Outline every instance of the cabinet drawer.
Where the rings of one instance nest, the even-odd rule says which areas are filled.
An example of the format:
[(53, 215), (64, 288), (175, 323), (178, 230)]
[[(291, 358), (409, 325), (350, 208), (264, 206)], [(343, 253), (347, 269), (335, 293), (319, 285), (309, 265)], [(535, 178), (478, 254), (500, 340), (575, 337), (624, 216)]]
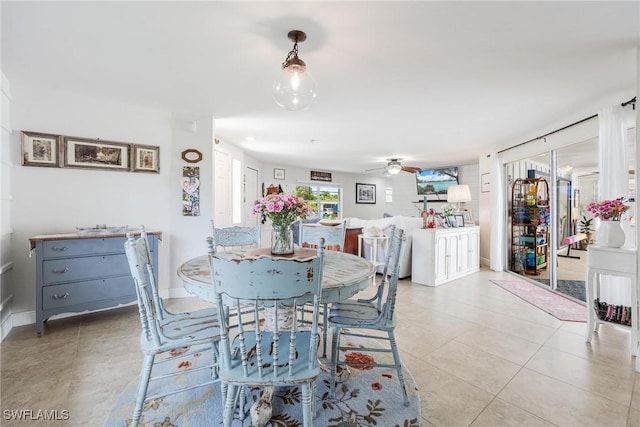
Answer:
[(130, 277), (118, 277), (106, 279), (47, 286), (42, 287), (42, 309), (46, 310), (97, 302), (103, 300), (113, 299), (130, 296), (133, 302), (136, 298), (135, 289), (133, 279)]
[(124, 247), (125, 237), (118, 237), (116, 238), (98, 238), (70, 240), (61, 240), (47, 241), (43, 242), (43, 258), (53, 258), (70, 257), (89, 254), (114, 253), (124, 252)]
[(110, 255), (49, 260), (43, 262), (43, 283), (47, 284), (83, 280), (101, 277), (111, 277), (121, 275), (126, 275), (130, 277), (130, 272), (125, 253)]

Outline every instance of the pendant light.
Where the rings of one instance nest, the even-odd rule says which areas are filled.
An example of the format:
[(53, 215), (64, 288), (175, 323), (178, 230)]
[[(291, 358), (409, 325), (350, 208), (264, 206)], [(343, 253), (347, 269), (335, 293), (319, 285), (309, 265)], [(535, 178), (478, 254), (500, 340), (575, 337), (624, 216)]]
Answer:
[(307, 69), (304, 61), (298, 57), (298, 43), (306, 41), (306, 35), (303, 31), (297, 30), (293, 30), (288, 33), (288, 37), (294, 44), (293, 48), (288, 54), (285, 60), (282, 64), (282, 69), (278, 79), (273, 86), (273, 94), (275, 102), (282, 108), (293, 111), (304, 109), (310, 106), (315, 102), (317, 94), (316, 89), (316, 81)]

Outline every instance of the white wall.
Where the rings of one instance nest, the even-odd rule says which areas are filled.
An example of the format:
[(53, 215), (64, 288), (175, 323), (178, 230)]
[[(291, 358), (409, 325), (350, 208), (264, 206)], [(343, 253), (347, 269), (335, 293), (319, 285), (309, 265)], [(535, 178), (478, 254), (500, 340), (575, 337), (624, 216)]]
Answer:
[[(164, 130), (170, 139), (169, 145), (164, 151), (168, 165), (166, 170), (160, 173), (165, 177), (157, 183), (157, 188), (148, 189), (146, 193), (149, 197), (157, 198), (159, 213), (167, 217), (167, 223), (163, 228), (163, 243), (160, 254), (167, 256), (159, 261), (164, 270), (161, 276), (159, 287), (163, 296), (184, 296), (183, 286), (176, 273), (178, 268), (184, 261), (207, 252), (206, 237), (210, 235), (210, 226), (209, 222), (212, 217), (213, 173), (213, 121), (211, 117), (197, 117), (174, 115), (171, 119), (172, 127)], [(184, 166), (198, 166), (200, 175), (200, 216), (182, 216), (182, 192), (181, 181)], [(197, 163), (188, 163), (182, 160), (181, 153), (187, 149), (196, 149), (202, 153), (203, 159)]]
[[(11, 250), (15, 262), (11, 290), (15, 297), (13, 307), (14, 313), (34, 311), (35, 297), (35, 260), (28, 257), (28, 238), (37, 234), (73, 232), (76, 227), (89, 227), (99, 223), (115, 226), (125, 225), (136, 226), (143, 224), (148, 227), (162, 230), (164, 242), (172, 241), (174, 225), (181, 225), (181, 195), (179, 182), (172, 183), (177, 175), (172, 169), (176, 155), (172, 149), (172, 116), (166, 112), (115, 103), (105, 100), (67, 93), (23, 87), (13, 85), (11, 157), (13, 163), (11, 192), (13, 196), (11, 214), (14, 233)], [(160, 174), (155, 174), (20, 166), (20, 130), (32, 131), (160, 146)], [(160, 248), (160, 276), (175, 275), (175, 263), (171, 264), (168, 251)]]
[[(325, 184), (341, 185), (343, 190), (343, 205), (342, 218), (355, 217), (366, 219), (381, 218), (385, 212), (389, 212), (392, 207), (385, 203), (385, 187), (392, 185), (389, 179), (381, 176), (377, 177), (375, 176), (326, 171), (332, 173), (332, 181)], [(303, 182), (307, 183), (311, 182), (321, 185), (325, 182), (319, 181), (312, 181), (310, 178), (310, 169), (284, 165), (264, 164), (262, 171), (261, 179), (265, 184), (265, 188), (272, 184), (282, 186), (285, 193), (294, 194), (297, 183)], [(356, 195), (355, 191), (356, 183), (372, 184), (376, 185), (376, 204), (355, 204)], [(273, 168), (285, 169), (285, 180), (273, 179)], [(321, 169), (313, 169), (320, 171), (325, 172)]]
[[(401, 172), (392, 177), (393, 193), (393, 207), (389, 213), (394, 215), (419, 216), (422, 208), (422, 203), (416, 205), (416, 201), (422, 201), (422, 196), (418, 196), (415, 174)], [(469, 185), (472, 199), (472, 201), (464, 204), (461, 208), (466, 207), (471, 207), (474, 217), (477, 222), (479, 207), (479, 194), (480, 190), (479, 179), (479, 168), (477, 164), (470, 165), (450, 165), (458, 167), (458, 176), (459, 184)], [(443, 204), (446, 204), (446, 199), (441, 202), (437, 201), (428, 201), (428, 208), (433, 208), (440, 212)]]
[(0, 73), (0, 114), (1, 118), (0, 127), (0, 232), (0, 341), (4, 338), (11, 328), (11, 319), (13, 295), (10, 287), (13, 264), (11, 252), (12, 231), (11, 226), (11, 171), (12, 167), (10, 150), (11, 132), (11, 117), (10, 113), (11, 97), (10, 84), (4, 73)]

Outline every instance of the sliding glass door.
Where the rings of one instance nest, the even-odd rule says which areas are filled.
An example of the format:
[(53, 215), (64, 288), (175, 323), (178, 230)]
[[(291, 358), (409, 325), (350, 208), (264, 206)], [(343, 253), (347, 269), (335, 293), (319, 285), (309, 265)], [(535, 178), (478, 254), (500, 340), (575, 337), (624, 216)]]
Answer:
[[(584, 279), (586, 271), (586, 249), (591, 240), (593, 229), (589, 227), (591, 222), (585, 208), (586, 204), (598, 198), (596, 193), (598, 178), (597, 138), (506, 164), (506, 176), (511, 190), (518, 187), (523, 180), (535, 180), (549, 186), (548, 197), (538, 189), (529, 207), (519, 208), (522, 203), (514, 192), (509, 190), (507, 204), (511, 215), (508, 221), (511, 225), (508, 242), (509, 270), (575, 299), (584, 301)], [(519, 227), (512, 224), (522, 224), (523, 216), (527, 226)]]

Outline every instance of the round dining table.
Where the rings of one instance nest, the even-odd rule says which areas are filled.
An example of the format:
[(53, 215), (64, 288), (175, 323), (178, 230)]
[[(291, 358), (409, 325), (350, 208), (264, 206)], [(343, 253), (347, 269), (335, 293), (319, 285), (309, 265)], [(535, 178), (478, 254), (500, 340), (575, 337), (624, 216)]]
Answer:
[[(347, 253), (335, 251), (325, 251), (322, 281), (322, 304), (342, 301), (365, 289), (371, 284), (376, 268), (374, 264), (363, 258)], [(215, 303), (215, 294), (212, 284), (208, 255), (202, 255), (188, 260), (178, 268), (177, 273), (182, 280), (186, 291), (202, 300)], [(218, 256), (240, 257), (247, 256), (269, 256), (269, 249), (243, 251), (217, 252)], [(306, 249), (297, 249), (292, 257), (308, 254), (312, 250)]]

